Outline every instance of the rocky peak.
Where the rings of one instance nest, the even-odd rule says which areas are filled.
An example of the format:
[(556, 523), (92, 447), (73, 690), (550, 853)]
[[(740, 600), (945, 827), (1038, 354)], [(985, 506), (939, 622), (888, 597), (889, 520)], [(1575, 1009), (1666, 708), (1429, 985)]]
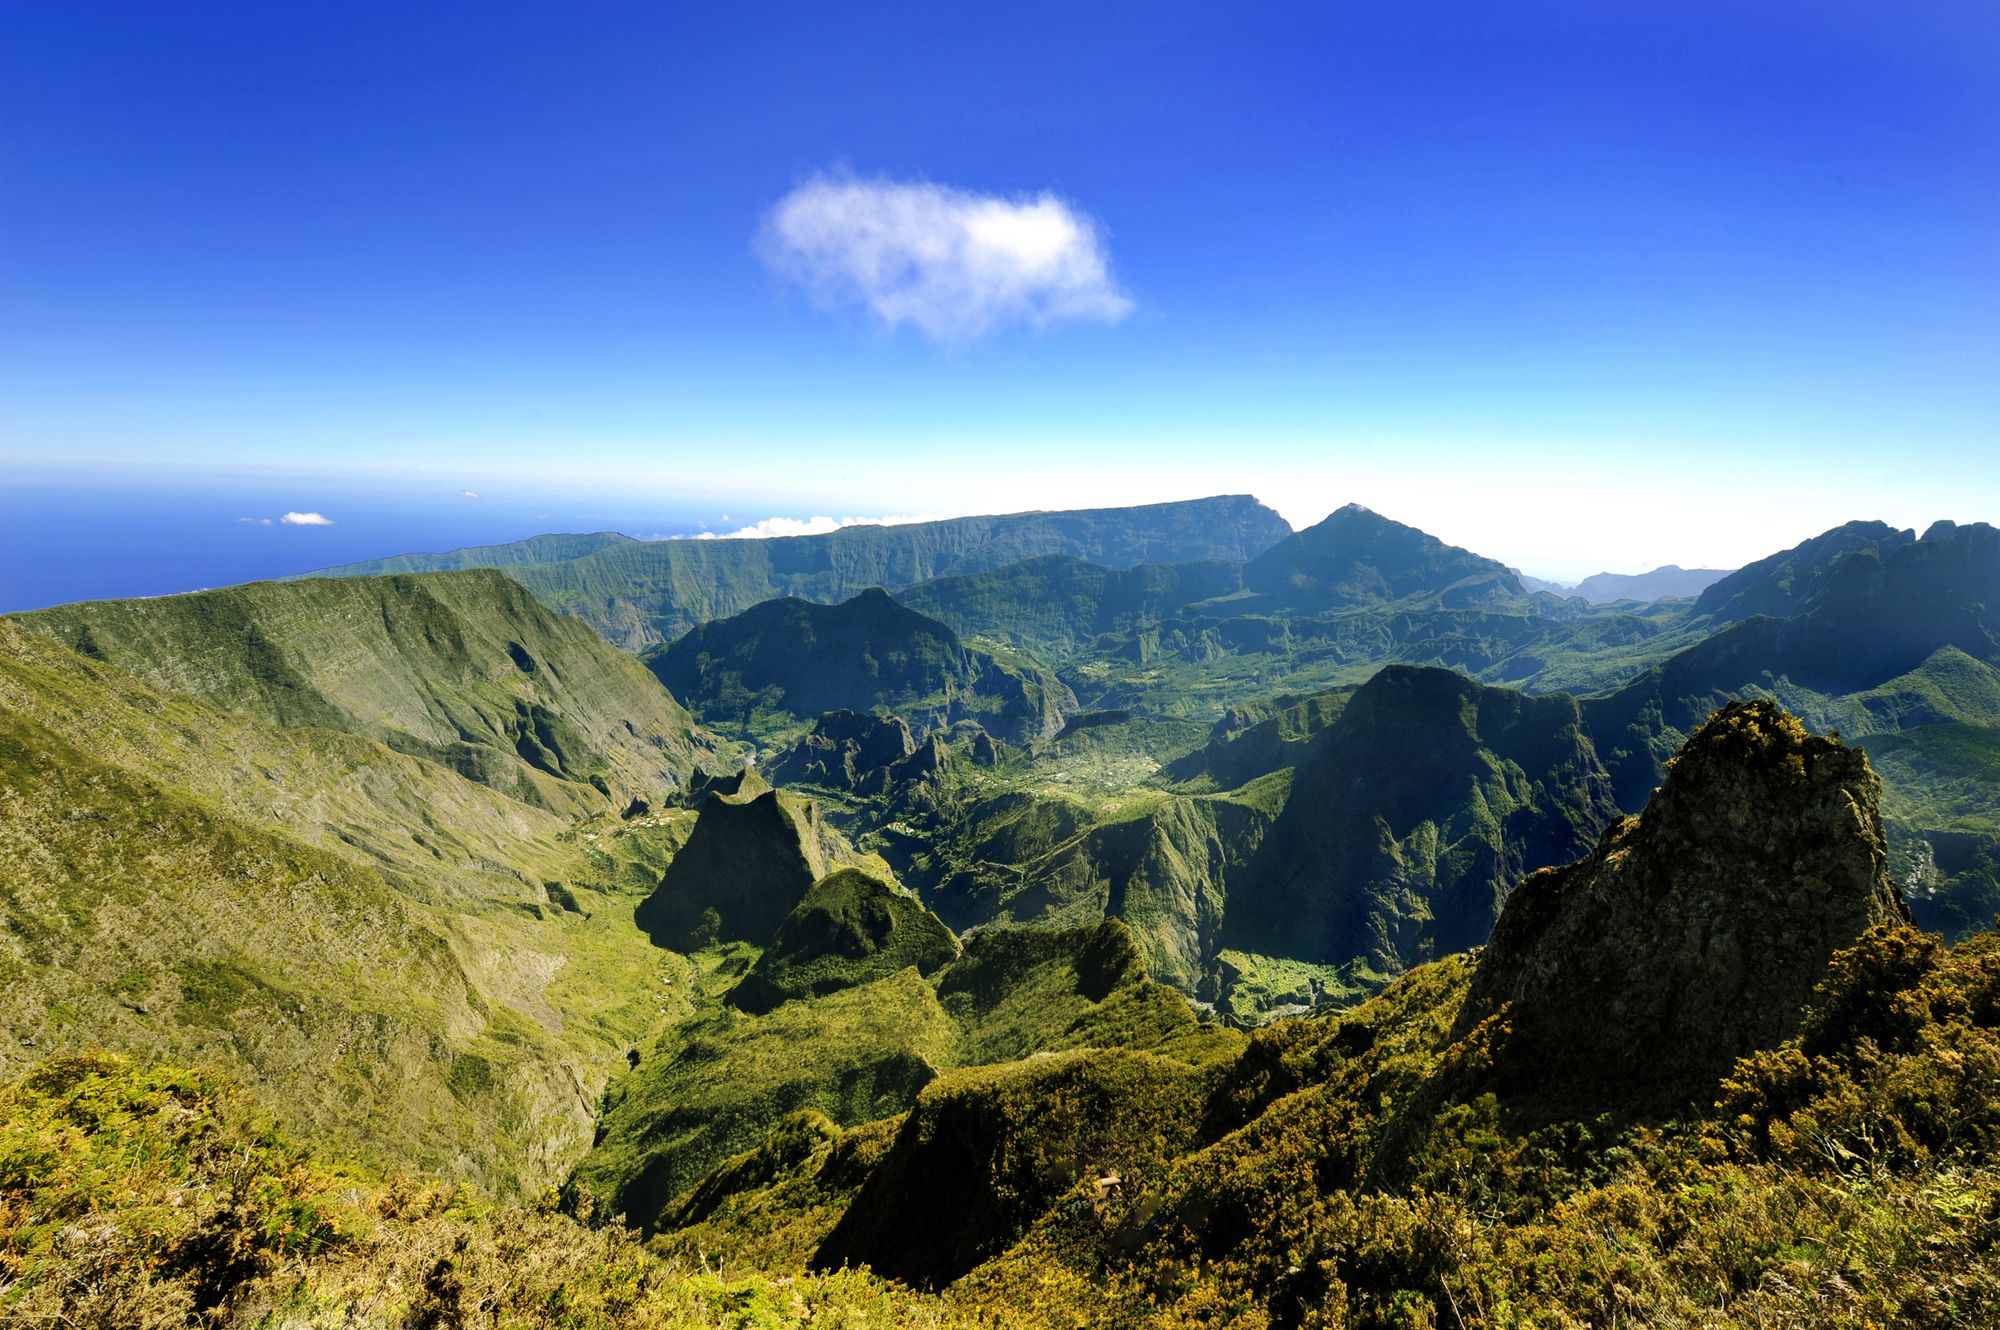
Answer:
[(907, 723), (897, 716), (872, 716), (847, 709), (824, 713), (809, 734), (771, 763), (768, 775), (779, 783), (800, 782), (860, 793), (890, 793), (909, 781), (927, 779), (943, 768), (944, 746), (934, 734), (920, 743)]
[(1608, 827), (1594, 852), (1576, 864), (1531, 874), (1509, 898), (1479, 964), (1458, 1026), (1460, 1036), (1493, 1014), (1503, 1022), (1494, 1069), (1501, 1086), (1553, 1107), (1669, 1112), (1705, 1098), (1736, 1057), (1792, 1035), (1831, 956), (1876, 922), (1906, 914), (1887, 873), (1879, 784), (1862, 751), (1811, 733), (1773, 702), (1727, 704), (1686, 743), (1644, 812)]

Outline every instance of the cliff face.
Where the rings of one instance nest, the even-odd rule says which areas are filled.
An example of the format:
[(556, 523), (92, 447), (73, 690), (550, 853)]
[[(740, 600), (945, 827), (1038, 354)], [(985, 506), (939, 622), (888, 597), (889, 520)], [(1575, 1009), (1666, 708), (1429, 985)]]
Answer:
[(641, 541), (610, 533), (540, 537), (513, 544), (398, 557), (330, 569), (325, 575), (347, 577), (479, 567), (501, 568), (549, 606), (582, 618), (631, 651), (670, 640), (708, 620), (733, 615), (769, 599), (790, 596), (831, 604), (871, 587), (898, 589), (939, 577), (978, 573), (1046, 555), (1064, 555), (1113, 569), (1201, 560), (1239, 564), (1292, 534), (1285, 520), (1250, 496), (1221, 497), (1120, 508), (982, 516), (889, 526), (852, 526), (824, 534), (766, 539)]
[(1704, 1098), (1737, 1056), (1791, 1036), (1832, 954), (1877, 922), (1907, 914), (1888, 876), (1877, 781), (1862, 751), (1812, 734), (1775, 704), (1761, 701), (1725, 706), (1689, 740), (1643, 814), (1612, 825), (1588, 858), (1529, 876), (1507, 900), (1457, 1023), (1461, 1036), (1490, 1015), (1502, 1021), (1494, 1070), (1502, 1084), (1554, 1105), (1586, 1103), (1665, 1112)]

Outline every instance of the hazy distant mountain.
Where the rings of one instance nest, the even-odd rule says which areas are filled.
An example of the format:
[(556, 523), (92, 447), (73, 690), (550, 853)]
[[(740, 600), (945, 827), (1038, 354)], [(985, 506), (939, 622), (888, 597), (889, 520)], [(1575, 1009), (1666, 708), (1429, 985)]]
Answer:
[(475, 567), (499, 567), (550, 606), (583, 618), (617, 644), (633, 649), (674, 639), (701, 622), (737, 613), (766, 600), (789, 595), (829, 604), (874, 586), (894, 590), (946, 575), (974, 573), (1049, 554), (1068, 555), (1110, 568), (1204, 560), (1241, 563), (1292, 534), (1279, 515), (1249, 496), (1221, 496), (1188, 501), (1116, 508), (980, 516), (892, 526), (857, 526), (819, 535), (762, 539), (641, 541), (614, 534), (539, 537), (523, 542), (434, 554), (413, 554), (328, 569), (317, 576), (348, 577)]
[(1521, 572), (1517, 569), (1510, 569), (1529, 592), (1544, 592), (1560, 596), (1568, 596), (1576, 593), (1574, 585), (1533, 577)]
[(1729, 575), (1731, 570), (1715, 569), (1684, 569), (1676, 565), (1666, 565), (1644, 573), (1632, 574), (1599, 573), (1586, 578), (1567, 593), (1581, 597), (1593, 604), (1605, 604), (1623, 600), (1646, 601), (1695, 597), (1712, 584)]
[(1390, 520), (1362, 506), (1351, 503), (1314, 526), (1292, 535), (1250, 560), (1244, 570), (1244, 585), (1270, 604), (1317, 610), (1430, 595), (1449, 605), (1468, 605), (1526, 594), (1519, 577), (1502, 564), (1448, 544), (1413, 527)]

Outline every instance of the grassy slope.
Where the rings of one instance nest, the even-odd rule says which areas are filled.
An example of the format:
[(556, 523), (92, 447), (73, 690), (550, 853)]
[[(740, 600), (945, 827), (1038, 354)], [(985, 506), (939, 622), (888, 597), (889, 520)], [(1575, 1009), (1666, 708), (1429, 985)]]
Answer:
[(2000, 948), (1990, 933), (1948, 950), (1904, 928), (1883, 926), (1834, 959), (1800, 1039), (1744, 1059), (1716, 1088), (1716, 1106), (1669, 1123), (1603, 1116), (1534, 1126), (1517, 1121), (1506, 1098), (1430, 1094), (1492, 1057), (1489, 1026), (1455, 1039), (1454, 1024), (1474, 966), (1463, 956), (1416, 969), (1381, 996), (1336, 1018), (1279, 1021), (1219, 1068), (1120, 1053), (1037, 1059), (939, 1078), (909, 1117), (845, 1133), (799, 1133), (716, 1174), (694, 1227), (662, 1244), (678, 1250), (697, 1240), (712, 1259), (756, 1249), (769, 1270), (862, 1255), (916, 1283), (947, 1283), (940, 1308), (1047, 1326), (1410, 1325), (1975, 1325), (2000, 1313), (2000, 1065)]
[(489, 570), (426, 576), (267, 583), (147, 600), (88, 602), (18, 616), (15, 622), (140, 676), (158, 687), (274, 724), (344, 730), (441, 763), (518, 799), (570, 813), (622, 805), (635, 795), (653, 797), (683, 782), (701, 748), (687, 714), (643, 668), (577, 621), (550, 613), (508, 578)]
[(341, 1165), (287, 1137), (238, 1087), (219, 1075), (171, 1066), (142, 1066), (101, 1054), (55, 1061), (0, 1093), (0, 1321), (80, 1327), (279, 1325), (305, 1330), (404, 1330), (412, 1325), (497, 1330), (559, 1324), (570, 1330), (692, 1330), (848, 1326), (942, 1330), (978, 1321), (864, 1274), (762, 1277), (737, 1268), (727, 1280), (692, 1258), (683, 1263), (653, 1257), (624, 1229), (584, 1223), (538, 1206), (492, 1205), (420, 1176), (378, 1174)]
[[(1801, 1039), (1743, 1060), (1719, 1087), (1716, 1108), (1679, 1122), (1575, 1121), (1526, 1132), (1491, 1098), (1435, 1105), (1397, 1176), (1376, 1176), (1374, 1162), (1416, 1089), (1482, 1050), (1450, 1038), (1471, 967), (1462, 957), (1415, 970), (1382, 996), (1336, 1019), (1282, 1021), (1220, 1063), (1084, 1053), (944, 1076), (923, 1098), (920, 1114), (841, 1131), (822, 1119), (796, 1118), (710, 1177), (687, 1229), (653, 1241), (686, 1259), (649, 1254), (629, 1232), (519, 1207), (486, 1208), (416, 1179), (377, 1180), (300, 1151), (219, 1078), (98, 1058), (59, 1062), (0, 1092), (1, 1309), (31, 1322), (183, 1324), (199, 1304), (241, 1323), (381, 1327), (421, 1323), (596, 1330), (732, 1325), (1147, 1327), (1349, 1325), (1365, 1330), (1418, 1326), (1974, 1326), (2000, 1317), (2000, 1006), (2000, 948), (1991, 934), (1951, 948), (1885, 928), (1836, 959)], [(939, 1294), (919, 1294), (853, 1271), (815, 1276), (802, 1268), (871, 1181), (867, 1212), (919, 1279), (979, 1263)], [(971, 1170), (934, 1147), (955, 1141), (973, 1148)], [(930, 1152), (956, 1167), (922, 1169)]]
[(726, 1007), (718, 999), (749, 967), (747, 948), (702, 953), (693, 1016), (663, 1034), (606, 1094), (596, 1145), (574, 1174), (577, 1189), (649, 1226), (710, 1169), (758, 1141), (792, 1114), (810, 1109), (846, 1127), (904, 1111), (941, 1071), (1087, 1045), (1175, 1049), (1232, 1047), (1237, 1035), (1200, 1023), (1180, 995), (1147, 979), (1138, 950), (1122, 924), (1105, 922), (1074, 931), (996, 930), (973, 938), (960, 958), (927, 978), (914, 965), (881, 979), (789, 1001), (757, 1016)]
[(131, 675), (0, 620), (0, 723), (7, 735), (0, 821), (11, 847), (0, 882), (8, 896), (5, 1066), (83, 1042), (214, 1057), (255, 1081), (284, 1119), (392, 1163), (419, 1163), (508, 1192), (558, 1179), (586, 1144), (595, 1096), (623, 1050), (666, 1020), (661, 985), (685, 964), (651, 946), (630, 920), (693, 814), (570, 825), (436, 765), (343, 733), (271, 726), (155, 690)]

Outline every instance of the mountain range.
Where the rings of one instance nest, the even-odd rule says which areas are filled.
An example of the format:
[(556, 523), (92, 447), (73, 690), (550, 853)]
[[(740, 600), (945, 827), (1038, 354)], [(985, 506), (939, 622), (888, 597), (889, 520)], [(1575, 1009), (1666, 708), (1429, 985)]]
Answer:
[[(195, 1307), (358, 1306), (337, 1288), (387, 1288), (404, 1324), (502, 1306), (633, 1226), (627, 1256), (577, 1266), (523, 1323), (590, 1291), (614, 1321), (719, 1258), (804, 1300), (878, 1297), (907, 1319), (1085, 1324), (1084, 1307), (1169, 1309), (1185, 1323), (1479, 1324), (1504, 1303), (1532, 1323), (1694, 1319), (1704, 1306), (1781, 1319), (1774, 1279), (1843, 1283), (1882, 1322), (1954, 1277), (1961, 1310), (2000, 1305), (1988, 1230), (1996, 1196), (1993, 920), (2000, 896), (2000, 530), (1854, 522), (1703, 584), (1661, 580), (1595, 604), (1355, 505), (1297, 533), (1249, 498), (1173, 505), (955, 520), (756, 542), (557, 537), (162, 599), (84, 603), (0, 618), (0, 1064), (10, 1135), (0, 1152), (0, 1308), (29, 1307), (92, 1260), (49, 1214), (174, 1217), (223, 1193), (203, 1132), (250, 1122), (223, 1075), (251, 1086), (279, 1127), (232, 1126), (272, 1180), (198, 1223), (244, 1226), (112, 1266)], [(1841, 1235), (1895, 1222), (1906, 1253), (1858, 1266)], [(1646, 1262), (1616, 1293), (1533, 1273)], [(290, 1248), (282, 1219), (340, 1205), (324, 1243)], [(426, 1178), (475, 1188), (506, 1211), (418, 1199)], [(355, 1174), (300, 1172), (278, 1130)]]

